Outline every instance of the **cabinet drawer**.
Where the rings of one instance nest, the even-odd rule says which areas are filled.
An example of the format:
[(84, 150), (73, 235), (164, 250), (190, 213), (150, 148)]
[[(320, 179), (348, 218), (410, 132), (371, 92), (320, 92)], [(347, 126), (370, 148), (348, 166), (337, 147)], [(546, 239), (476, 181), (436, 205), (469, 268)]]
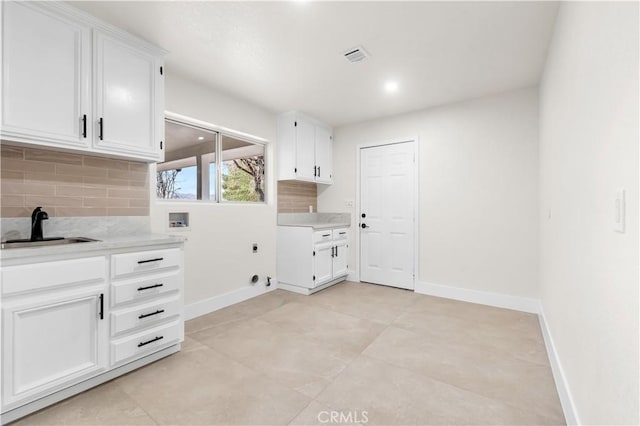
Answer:
[(332, 230), (330, 229), (326, 229), (328, 230), (316, 231), (313, 234), (313, 244), (322, 242), (331, 241), (332, 239)]
[(38, 263), (23, 265), (3, 267), (0, 273), (2, 285), (2, 294), (4, 295), (65, 285), (69, 285), (102, 281), (106, 279), (106, 257), (92, 257), (88, 258)]
[(111, 366), (126, 361), (130, 361), (156, 351), (171, 344), (179, 342), (182, 337), (183, 332), (182, 327), (182, 322), (178, 321), (174, 321), (140, 333), (124, 338), (111, 341)]
[(348, 229), (346, 228), (341, 228), (337, 229), (334, 229), (332, 232), (333, 239), (334, 241), (339, 240), (344, 240), (348, 238)]
[(160, 300), (156, 300), (143, 304), (113, 312), (111, 314), (111, 335), (113, 336), (138, 327), (147, 327), (167, 319), (181, 314), (181, 309), (179, 296), (177, 294), (170, 298)]
[(179, 267), (181, 263), (181, 251), (177, 248), (168, 249), (130, 253), (118, 254), (112, 256), (111, 261), (111, 277), (115, 278), (132, 274), (150, 272), (166, 268)]
[(112, 306), (134, 301), (142, 300), (161, 295), (180, 289), (181, 285), (182, 276), (179, 271), (171, 271), (173, 272), (155, 274), (139, 278), (135, 278), (116, 282), (112, 282), (111, 291)]

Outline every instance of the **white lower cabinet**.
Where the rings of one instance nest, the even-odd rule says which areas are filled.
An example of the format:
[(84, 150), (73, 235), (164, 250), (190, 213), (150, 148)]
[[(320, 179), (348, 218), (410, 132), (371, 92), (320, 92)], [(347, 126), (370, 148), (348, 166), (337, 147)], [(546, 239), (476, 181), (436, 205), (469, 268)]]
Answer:
[[(184, 339), (182, 307), (183, 265), (181, 247), (169, 246), (140, 251), (122, 249), (103, 252), (95, 256), (68, 258), (61, 256), (40, 263), (34, 256), (29, 263), (23, 259), (2, 262), (0, 269), (2, 300), (2, 359), (1, 364), (2, 424), (59, 400), (63, 390), (69, 396), (68, 389), (87, 381), (95, 381), (95, 385), (114, 377), (113, 370), (154, 353), (178, 344)], [(163, 256), (163, 261), (145, 262)]]
[[(82, 380), (104, 372), (108, 365), (108, 324), (105, 318), (105, 302), (107, 304), (106, 257), (90, 259), (89, 265), (100, 268), (96, 271), (86, 270), (85, 264), (66, 261), (10, 267), (3, 270), (2, 337), (2, 405), (4, 410), (38, 398)], [(38, 272), (46, 272), (55, 267), (67, 269), (70, 278), (68, 282), (62, 282), (54, 277), (20, 281), (20, 288), (15, 281)], [(49, 281), (51, 287), (44, 286)]]
[(315, 231), (312, 227), (298, 226), (278, 226), (277, 258), (278, 268), (278, 281), (281, 288), (306, 294), (312, 293), (314, 289), (323, 288), (329, 283), (335, 283), (345, 279), (348, 273), (347, 259), (348, 255), (348, 230), (344, 228), (330, 229)]
[(111, 321), (110, 366), (116, 366), (143, 357), (152, 351), (178, 343), (184, 339), (182, 315), (182, 251), (176, 247), (162, 250), (151, 250), (113, 255), (111, 263), (111, 276), (112, 300)]

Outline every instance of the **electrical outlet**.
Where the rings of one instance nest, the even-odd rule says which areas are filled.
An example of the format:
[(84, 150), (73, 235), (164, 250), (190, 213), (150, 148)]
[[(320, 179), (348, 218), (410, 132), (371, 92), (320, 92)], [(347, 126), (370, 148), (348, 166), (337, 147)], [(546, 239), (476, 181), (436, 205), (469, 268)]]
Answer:
[(345, 200), (345, 206), (351, 208), (353, 208), (354, 204), (354, 201), (352, 200)]
[(253, 254), (258, 253), (258, 245), (257, 243), (253, 243), (252, 248), (252, 252), (255, 253)]

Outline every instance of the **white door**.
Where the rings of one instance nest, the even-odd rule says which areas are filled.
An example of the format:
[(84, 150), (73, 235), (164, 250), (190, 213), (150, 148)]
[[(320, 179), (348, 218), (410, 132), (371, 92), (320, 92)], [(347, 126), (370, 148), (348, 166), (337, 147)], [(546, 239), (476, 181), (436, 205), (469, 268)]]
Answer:
[(333, 246), (331, 242), (327, 242), (315, 245), (314, 266), (314, 287), (326, 283), (332, 279), (332, 266), (333, 260), (332, 256), (333, 252)]
[(334, 244), (333, 270), (333, 279), (347, 274), (347, 243), (345, 239), (341, 241), (335, 241)]
[(164, 137), (159, 133), (163, 122), (162, 115), (155, 106), (162, 95), (160, 83), (162, 79), (160, 64), (155, 56), (141, 49), (137, 49), (125, 42), (97, 31), (95, 37), (95, 51), (96, 109), (94, 146), (99, 150), (140, 156), (151, 159), (160, 157), (160, 143)]
[(3, 348), (2, 370), (3, 382), (3, 406), (12, 405), (17, 402), (31, 400), (59, 389), (79, 379), (91, 377), (103, 372), (107, 366), (106, 346), (108, 325), (104, 310), (107, 303), (102, 297), (104, 290), (103, 286), (80, 290), (75, 290), (51, 296), (25, 297), (22, 301), (6, 302), (3, 307), (3, 339), (12, 343)]
[(415, 168), (414, 157), (415, 149), (414, 142), (407, 142), (364, 148), (360, 150), (361, 161), (360, 192), (360, 280), (362, 281), (409, 289), (414, 289), (414, 249), (415, 229), (414, 216), (415, 212), (414, 190)]
[(90, 142), (91, 107), (89, 100), (91, 45), (90, 28), (74, 22), (57, 12), (51, 11), (40, 5), (27, 2), (2, 2), (2, 133), (16, 137), (26, 139), (31, 142), (64, 147), (87, 148)]
[(315, 181), (315, 126), (311, 123), (298, 117), (295, 124), (296, 132), (296, 175), (297, 179), (311, 181)]
[(330, 129), (320, 126), (316, 126), (315, 131), (315, 151), (316, 173), (316, 182), (321, 183), (332, 183), (332, 137)]

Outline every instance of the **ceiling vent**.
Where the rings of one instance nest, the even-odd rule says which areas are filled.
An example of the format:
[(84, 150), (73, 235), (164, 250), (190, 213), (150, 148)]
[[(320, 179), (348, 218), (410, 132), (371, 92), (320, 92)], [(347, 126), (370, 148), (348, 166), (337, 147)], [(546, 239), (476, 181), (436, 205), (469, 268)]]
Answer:
[(350, 49), (344, 53), (344, 57), (350, 62), (353, 63), (360, 62), (364, 60), (369, 57), (369, 53), (360, 46)]

